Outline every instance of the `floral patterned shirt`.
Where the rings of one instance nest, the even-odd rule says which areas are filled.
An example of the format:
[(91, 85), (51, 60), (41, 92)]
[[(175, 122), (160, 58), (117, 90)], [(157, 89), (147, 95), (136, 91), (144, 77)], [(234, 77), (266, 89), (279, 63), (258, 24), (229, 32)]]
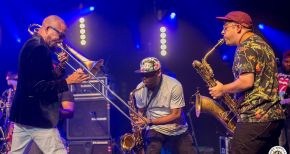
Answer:
[(239, 104), (239, 112), (240, 114), (238, 118), (238, 122), (267, 122), (275, 120), (284, 119), (285, 117), (281, 106), (279, 102), (278, 89), (277, 66), (275, 61), (275, 57), (274, 53), (272, 49), (262, 38), (255, 34), (239, 45), (236, 50), (235, 57), (232, 70), (235, 78), (238, 79), (240, 74), (247, 73), (254, 73), (254, 83), (253, 87), (245, 91), (236, 94), (236, 98)]

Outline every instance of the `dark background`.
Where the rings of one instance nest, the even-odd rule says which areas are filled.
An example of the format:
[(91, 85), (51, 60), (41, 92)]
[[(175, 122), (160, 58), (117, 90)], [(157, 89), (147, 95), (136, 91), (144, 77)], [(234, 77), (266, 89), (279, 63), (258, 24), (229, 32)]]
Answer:
[[(139, 63), (144, 57), (151, 56), (157, 57), (161, 61), (164, 72), (175, 76), (183, 85), (186, 103), (186, 112), (191, 106), (189, 99), (198, 86), (203, 95), (208, 95), (208, 91), (200, 77), (192, 67), (191, 62), (196, 59), (200, 60), (210, 48), (214, 46), (217, 41), (221, 37), (222, 23), (216, 20), (215, 16), (222, 16), (231, 11), (236, 10), (247, 11), (252, 17), (256, 26), (261, 23), (287, 36), (283, 38), (275, 34), (266, 35), (256, 27), (255, 31), (260, 34), (274, 49), (278, 58), (290, 44), (289, 40), (290, 22), (289, 1), (285, 0), (270, 1), (260, 0), (204, 0), (200, 1), (190, 0), (101, 0), (60, 0), (40, 1), (0, 0), (0, 93), (7, 88), (5, 81), (5, 75), (7, 71), (17, 71), (17, 62), (20, 49), (24, 42), (30, 37), (27, 31), (28, 25), (34, 23), (41, 23), (44, 17), (53, 14), (63, 17), (69, 26), (66, 42), (88, 58), (94, 60), (102, 58), (105, 60), (105, 70), (108, 76), (111, 88), (123, 98), (127, 100), (130, 91), (141, 81), (139, 76), (134, 74), (134, 70), (138, 69)], [(200, 118), (192, 117), (199, 145), (214, 148), (218, 153), (218, 137), (224, 134), (224, 129), (218, 121), (209, 115), (203, 113)], [(235, 48), (223, 45), (207, 59), (214, 71), (216, 79), (226, 83), (232, 81), (231, 64)], [(111, 125), (111, 132), (113, 137), (117, 139), (122, 134), (130, 129), (129, 122), (118, 112), (112, 106)], [(160, 33), (159, 28), (163, 25), (167, 27), (167, 34), (168, 56), (160, 56)], [(81, 46), (79, 42), (79, 28), (78, 21), (79, 17), (85, 17), (86, 22), (87, 46)], [(176, 11), (176, 19), (172, 21), (168, 20), (168, 16), (171, 11)], [(91, 6), (96, 7), (93, 12), (82, 11)], [(229, 58), (224, 58), (225, 53)], [(126, 108), (120, 104), (122, 109)]]

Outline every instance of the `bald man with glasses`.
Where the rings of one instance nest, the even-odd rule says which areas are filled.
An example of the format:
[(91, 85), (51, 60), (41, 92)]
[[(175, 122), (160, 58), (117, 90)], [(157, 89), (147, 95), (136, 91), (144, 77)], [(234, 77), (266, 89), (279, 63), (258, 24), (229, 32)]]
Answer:
[(64, 21), (60, 17), (53, 15), (46, 17), (43, 21), (42, 26), (23, 46), (20, 53), (18, 71), (18, 82), (17, 89), (11, 109), (10, 120), (14, 123), (14, 127), (12, 139), (12, 145), (10, 153), (18, 154), (26, 153), (33, 140), (44, 154), (65, 154), (67, 152), (60, 138), (59, 132), (56, 127), (59, 119), (59, 111), (60, 103), (58, 100), (58, 94), (68, 90), (68, 84), (81, 83), (81, 82), (89, 79), (88, 75), (85, 75), (83, 71), (79, 69), (64, 79), (64, 74), (65, 62), (69, 57), (65, 54), (61, 54), (58, 57), (59, 63), (54, 69), (52, 59), (52, 54), (54, 54), (56, 45), (63, 42), (65, 31), (67, 27)]

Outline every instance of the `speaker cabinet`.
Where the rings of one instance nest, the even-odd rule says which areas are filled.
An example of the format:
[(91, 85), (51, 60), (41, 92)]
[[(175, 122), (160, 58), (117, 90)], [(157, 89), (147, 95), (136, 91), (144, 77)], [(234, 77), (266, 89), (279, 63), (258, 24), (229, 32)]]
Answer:
[(109, 139), (111, 138), (110, 131), (110, 104), (103, 98), (99, 99), (90, 99), (86, 100), (84, 99), (80, 100), (76, 100), (75, 105), (75, 110), (73, 118), (69, 119), (66, 121), (67, 129), (67, 139), (70, 140), (83, 140), (104, 139)]
[(71, 141), (69, 144), (68, 153), (71, 154), (112, 154), (112, 149), (110, 140), (95, 140), (91, 141)]
[(220, 154), (231, 154), (232, 149), (231, 148), (232, 141), (232, 137), (230, 137), (220, 136), (219, 139), (220, 150)]

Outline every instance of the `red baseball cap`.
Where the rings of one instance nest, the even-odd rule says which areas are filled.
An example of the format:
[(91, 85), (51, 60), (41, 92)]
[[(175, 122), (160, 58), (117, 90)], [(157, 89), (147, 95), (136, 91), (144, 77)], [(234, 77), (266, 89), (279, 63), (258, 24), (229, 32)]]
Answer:
[(233, 12), (229, 12), (226, 16), (222, 17), (215, 17), (219, 20), (226, 21), (232, 21), (237, 23), (247, 28), (251, 28), (253, 27), (253, 23), (251, 18), (247, 13), (240, 11), (231, 11)]

